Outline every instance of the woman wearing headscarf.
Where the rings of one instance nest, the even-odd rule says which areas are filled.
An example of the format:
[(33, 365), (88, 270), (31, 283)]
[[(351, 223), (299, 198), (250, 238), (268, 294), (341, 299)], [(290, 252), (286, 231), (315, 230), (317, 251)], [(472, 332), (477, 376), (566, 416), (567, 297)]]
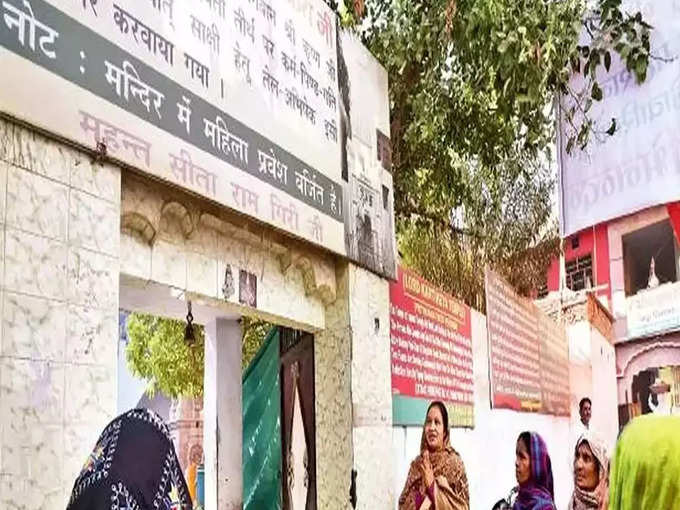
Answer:
[(645, 415), (633, 420), (624, 430), (618, 442), (613, 460), (610, 481), (610, 491), (609, 510), (680, 510), (680, 417)]
[(192, 506), (187, 488), (167, 426), (158, 415), (147, 409), (134, 409), (116, 418), (104, 429), (75, 482), (67, 510), (190, 510)]
[(420, 454), (411, 464), (406, 483), (399, 499), (399, 510), (469, 510), (469, 488), (464, 465), (459, 455), (450, 445), (448, 414), (443, 403), (436, 401), (431, 403), (428, 409), (421, 439)]
[(578, 440), (575, 447), (574, 468), (574, 490), (570, 504), (569, 510), (608, 510), (609, 472), (609, 462), (604, 444), (590, 432), (586, 432)]
[(534, 432), (523, 432), (517, 440), (516, 449), (515, 474), (519, 487), (518, 495), (513, 506), (513, 510), (555, 510), (553, 480), (551, 462), (546, 445), (540, 435)]

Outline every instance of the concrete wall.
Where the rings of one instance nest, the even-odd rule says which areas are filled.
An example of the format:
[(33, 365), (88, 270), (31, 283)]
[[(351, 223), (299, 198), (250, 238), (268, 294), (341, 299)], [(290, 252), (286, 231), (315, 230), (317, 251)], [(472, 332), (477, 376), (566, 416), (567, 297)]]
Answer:
[(387, 281), (361, 268), (350, 266), (350, 305), (352, 340), (352, 392), (354, 467), (357, 471), (357, 508), (369, 510), (381, 508), (388, 509), (394, 505), (394, 495), (384, 488), (393, 486), (393, 471), (384, 467), (392, 465), (393, 461), (389, 446), (391, 441), (392, 423), (391, 368), (389, 308), (389, 285)]
[[(0, 505), (1, 509), (51, 510), (65, 507), (75, 479), (103, 428), (117, 413), (118, 318), (121, 281), (135, 299), (147, 300), (144, 310), (154, 313), (154, 292), (163, 287), (174, 300), (183, 295), (194, 300), (197, 318), (202, 310), (211, 310), (211, 317), (257, 316), (279, 324), (316, 332), (324, 329), (336, 303), (336, 258), (249, 221), (213, 204), (107, 164), (93, 164), (91, 156), (0, 119)], [(344, 477), (336, 479), (332, 470), (320, 484), (328, 489), (323, 497), (346, 502), (351, 466), (351, 411), (342, 427), (338, 421), (343, 409), (350, 409), (350, 340), (347, 312), (321, 343), (319, 385), (326, 401), (316, 403), (325, 410), (320, 443), (332, 445), (327, 463), (342, 467)], [(246, 306), (238, 300), (240, 269), (257, 276), (257, 306)], [(216, 451), (218, 415), (206, 425), (212, 451)], [(234, 288), (225, 296), (225, 275), (228, 264), (232, 270)], [(336, 309), (349, 309), (349, 292)], [(231, 368), (240, 384), (240, 363)], [(222, 464), (240, 469), (240, 449), (237, 461)], [(338, 451), (350, 462), (338, 462)], [(211, 404), (218, 405), (216, 392)]]
[(350, 364), (352, 345), (351, 329), (349, 321), (349, 300), (350, 272), (349, 265), (338, 266), (336, 274), (337, 286), (337, 299), (326, 308), (325, 329), (317, 333), (314, 337), (316, 430), (317, 509), (349, 509), (349, 489), (354, 459), (352, 443), (351, 374)]
[(591, 347), (592, 381), (593, 391), (591, 395), (593, 413), (590, 427), (606, 442), (609, 452), (614, 451), (619, 429), (618, 424), (618, 394), (616, 380), (616, 356), (614, 346), (596, 329), (591, 327)]
[[(197, 302), (231, 314), (257, 316), (278, 324), (313, 331), (324, 328), (325, 306), (336, 297), (335, 264), (333, 257), (308, 248), (290, 239), (283, 238), (272, 231), (252, 224), (243, 218), (172, 188), (125, 174), (122, 184), (121, 224), (121, 272), (132, 285), (145, 285), (150, 282), (159, 283), (194, 296)], [(248, 307), (239, 302), (239, 270), (248, 271), (257, 278), (257, 307)], [(224, 287), (228, 268), (232, 278), (232, 288)]]
[(580, 427), (579, 403), (582, 398), (589, 397), (592, 402), (591, 430), (604, 440), (610, 452), (613, 451), (618, 433), (618, 397), (616, 385), (615, 347), (605, 338), (599, 330), (586, 320), (582, 320), (569, 326), (567, 331), (570, 347), (570, 388), (572, 437), (570, 441), (575, 443)]
[[(557, 508), (565, 508), (573, 490), (571, 467), (572, 450), (568, 439), (570, 434), (569, 419), (543, 415), (537, 415), (506, 410), (491, 410), (490, 397), (486, 317), (473, 310), (472, 315), (472, 329), (475, 397), (475, 429), (453, 429), (451, 433), (452, 445), (461, 455), (465, 464), (470, 487), (472, 509), (490, 509), (497, 500), (505, 496), (516, 483), (514, 469), (516, 439), (522, 431), (529, 430), (539, 432), (546, 441), (552, 459)], [(393, 427), (393, 450), (395, 471), (394, 486), (395, 496), (399, 496), (404, 484), (410, 462), (418, 454), (422, 429), (418, 427)]]
[(625, 272), (623, 254), (623, 236), (627, 234), (668, 218), (668, 212), (666, 206), (659, 206), (647, 209), (631, 215), (619, 218), (610, 222), (608, 232), (612, 297), (612, 312), (616, 320), (615, 327), (615, 335), (617, 340), (626, 338), (628, 334), (626, 315), (627, 315), (625, 285)]
[(385, 467), (395, 464), (391, 447), (392, 437), (389, 320), (389, 285), (387, 281), (365, 270), (350, 264), (339, 264), (337, 275), (338, 296), (336, 301), (326, 309), (326, 328), (315, 335), (315, 353), (317, 480), (317, 507), (321, 509), (350, 509), (349, 491), (352, 469), (357, 470), (357, 509), (387, 509), (394, 505), (394, 493), (388, 489), (393, 486), (393, 470)]
[[(596, 292), (611, 309), (611, 298), (609, 250), (608, 223), (603, 223), (584, 230), (567, 238), (564, 243), (565, 261), (570, 261), (576, 258), (591, 255), (593, 264), (593, 287), (607, 285), (607, 287)], [(555, 258), (551, 263), (546, 274), (547, 287), (550, 292), (559, 291), (559, 258)], [(573, 238), (578, 238), (578, 248), (572, 248), (572, 242)]]
[(120, 170), (114, 166), (93, 164), (88, 156), (0, 119), (0, 276), (1, 330), (0, 349), (0, 509), (49, 510), (64, 508), (74, 481), (101, 430), (116, 413), (116, 372), (118, 328), (120, 189)]

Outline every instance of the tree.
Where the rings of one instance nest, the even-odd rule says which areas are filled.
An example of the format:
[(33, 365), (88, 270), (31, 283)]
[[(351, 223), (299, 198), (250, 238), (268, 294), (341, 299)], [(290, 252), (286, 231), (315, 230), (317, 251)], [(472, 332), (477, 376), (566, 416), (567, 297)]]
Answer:
[(152, 395), (158, 390), (172, 399), (200, 397), (203, 393), (204, 357), (204, 331), (202, 326), (194, 325), (195, 341), (191, 344), (187, 343), (184, 338), (186, 323), (182, 321), (158, 317), (144, 314), (132, 313), (128, 318), (127, 324), (129, 341), (127, 346), (126, 355), (128, 366), (134, 375), (149, 382), (147, 392)]
[[(196, 339), (190, 346), (184, 339), (186, 323), (182, 321), (136, 313), (131, 313), (128, 318), (127, 324), (129, 341), (126, 352), (128, 366), (134, 375), (149, 382), (147, 392), (152, 396), (157, 390), (174, 399), (200, 397), (203, 393), (204, 361), (204, 328), (199, 325), (193, 325)], [(242, 342), (242, 370), (245, 370), (259, 350), (272, 326), (269, 322), (243, 316), (241, 322), (243, 331)]]
[(266, 321), (254, 318), (244, 316), (241, 320), (241, 324), (243, 333), (242, 352), (242, 370), (244, 371), (249, 365), (262, 346), (267, 335), (274, 325)]
[[(650, 53), (650, 28), (638, 13), (624, 13), (620, 0), (597, 0), (589, 11), (584, 0), (368, 0), (357, 9), (355, 3), (336, 6), (346, 24), (354, 28), (388, 72), (390, 84), (391, 131), (396, 214), (400, 249), (407, 263), (477, 306), (483, 299), (483, 286), (480, 282), (484, 264), (491, 264), (512, 279), (533, 282), (543, 275), (550, 260), (560, 250), (556, 225), (550, 224), (550, 196), (555, 183), (548, 164), (554, 159), (556, 98), (569, 97), (565, 118), (569, 120), (568, 149), (584, 148), (592, 137), (614, 133), (615, 125), (598, 126), (587, 116), (593, 101), (603, 100), (603, 88), (598, 80), (611, 64), (612, 55), (620, 57), (639, 82), (645, 79)], [(581, 75), (582, 88), (574, 89), (573, 75)], [(445, 264), (437, 259), (444, 246), (448, 252)], [(519, 263), (525, 270), (519, 273), (513, 268)]]

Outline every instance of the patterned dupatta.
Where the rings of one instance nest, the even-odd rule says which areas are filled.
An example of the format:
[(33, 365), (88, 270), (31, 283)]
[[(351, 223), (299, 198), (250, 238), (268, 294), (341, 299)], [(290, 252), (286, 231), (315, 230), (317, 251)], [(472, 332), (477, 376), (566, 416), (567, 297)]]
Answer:
[(147, 409), (134, 409), (116, 418), (104, 429), (75, 482), (67, 510), (191, 510), (192, 506), (187, 488), (167, 426), (158, 415)]
[(520, 486), (518, 495), (512, 510), (555, 510), (554, 499), (553, 478), (552, 473), (551, 462), (545, 442), (539, 434), (532, 432), (530, 436), (531, 479), (525, 484)]

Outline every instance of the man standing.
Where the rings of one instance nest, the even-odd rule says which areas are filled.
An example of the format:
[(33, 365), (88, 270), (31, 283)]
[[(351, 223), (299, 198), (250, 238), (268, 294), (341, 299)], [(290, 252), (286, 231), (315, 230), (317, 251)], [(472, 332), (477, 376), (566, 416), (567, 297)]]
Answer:
[(590, 430), (590, 422), (592, 414), (592, 403), (589, 397), (583, 397), (579, 403), (579, 409), (580, 421), (570, 426), (569, 443), (572, 447), (568, 452), (568, 461), (569, 469), (572, 470), (574, 461), (574, 455), (576, 444), (583, 434)]
[(587, 397), (580, 400), (579, 407), (579, 412), (581, 421), (581, 425), (584, 427), (584, 431), (590, 429), (590, 422), (592, 414), (592, 404), (591, 400)]

